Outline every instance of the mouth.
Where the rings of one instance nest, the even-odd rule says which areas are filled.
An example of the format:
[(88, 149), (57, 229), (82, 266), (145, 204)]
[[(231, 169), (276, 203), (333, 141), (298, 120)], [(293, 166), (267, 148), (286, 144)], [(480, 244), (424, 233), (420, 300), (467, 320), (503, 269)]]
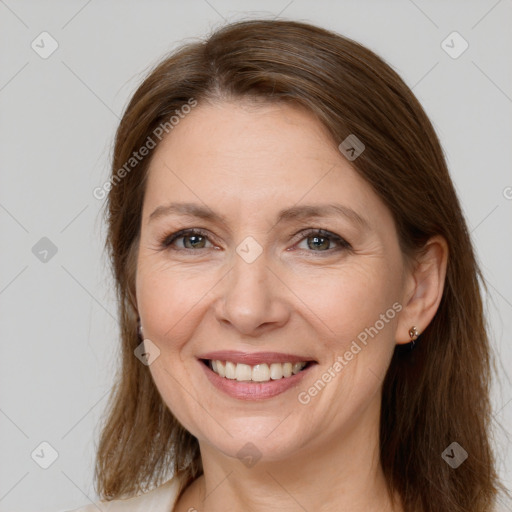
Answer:
[(201, 359), (202, 362), (219, 377), (240, 382), (258, 382), (260, 383), (289, 378), (301, 372), (311, 365), (316, 363), (314, 361), (310, 361), (275, 363), (264, 363), (252, 365), (219, 360)]
[(220, 351), (202, 355), (198, 359), (208, 379), (217, 389), (234, 398), (245, 400), (258, 400), (271, 398), (295, 387), (318, 362), (305, 356), (264, 352), (252, 354), (231, 351)]

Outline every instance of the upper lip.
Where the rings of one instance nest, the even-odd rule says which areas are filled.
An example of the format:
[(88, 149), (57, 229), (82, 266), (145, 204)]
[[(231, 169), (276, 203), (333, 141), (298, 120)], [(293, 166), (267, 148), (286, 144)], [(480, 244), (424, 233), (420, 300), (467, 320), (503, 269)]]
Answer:
[(206, 353), (198, 356), (198, 359), (212, 360), (229, 361), (235, 363), (240, 363), (250, 365), (254, 365), (266, 363), (284, 363), (289, 362), (293, 363), (300, 362), (305, 362), (314, 361), (310, 357), (306, 356), (283, 353), (271, 352), (258, 352), (252, 353), (228, 350), (220, 350)]

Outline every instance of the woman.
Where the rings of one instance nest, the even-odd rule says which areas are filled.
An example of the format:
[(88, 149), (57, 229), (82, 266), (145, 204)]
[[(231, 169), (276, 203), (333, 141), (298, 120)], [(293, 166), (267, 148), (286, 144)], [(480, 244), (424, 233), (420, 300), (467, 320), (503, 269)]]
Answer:
[(479, 289), (479, 273), (465, 222), (434, 129), (414, 95), (394, 71), (375, 54), (351, 40), (307, 24), (282, 21), (247, 21), (226, 26), (204, 42), (186, 45), (159, 64), (134, 94), (117, 131), (112, 176), (104, 191), (108, 191), (108, 246), (117, 285), (122, 339), (122, 364), (100, 440), (96, 469), (97, 491), (110, 510), (201, 511), (233, 510), (384, 511), (491, 511), (500, 487), (489, 441), (490, 413), (489, 396), (490, 358)]

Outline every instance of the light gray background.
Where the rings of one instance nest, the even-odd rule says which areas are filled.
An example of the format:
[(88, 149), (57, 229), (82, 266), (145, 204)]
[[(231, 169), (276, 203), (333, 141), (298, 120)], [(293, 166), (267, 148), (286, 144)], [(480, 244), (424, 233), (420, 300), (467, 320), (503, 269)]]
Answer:
[[(104, 233), (100, 213), (102, 205), (91, 193), (107, 179), (113, 135), (124, 107), (147, 69), (180, 41), (205, 35), (213, 28), (242, 17), (275, 16), (313, 22), (356, 39), (384, 57), (414, 90), (438, 132), (468, 221), (489, 288), (487, 299), (493, 344), (500, 364), (500, 385), (493, 387), (494, 415), (508, 431), (512, 431), (512, 388), (507, 369), (512, 368), (512, 278), (509, 266), (512, 259), (511, 221), (512, 205), (512, 65), (511, 0), (449, 1), (255, 1), (214, 0), (166, 1), (28, 1), (0, 0), (0, 138), (1, 160), (0, 217), (2, 247), (0, 271), (0, 300), (2, 343), (0, 383), (0, 511), (55, 511), (69, 509), (96, 499), (91, 482), (99, 419), (111, 385), (117, 358), (116, 306), (102, 248)], [(512, 448), (503, 432), (496, 439), (500, 473), (508, 486), (512, 478)], [(457, 60), (449, 56), (440, 45), (451, 32), (458, 31), (470, 46)], [(42, 469), (30, 456), (44, 440), (58, 452), (58, 459), (47, 469)], [(46, 30), (60, 46), (45, 60), (30, 46)], [(31, 250), (42, 237), (48, 237), (59, 251), (42, 263)], [(43, 447), (34, 458), (42, 463), (51, 451)]]

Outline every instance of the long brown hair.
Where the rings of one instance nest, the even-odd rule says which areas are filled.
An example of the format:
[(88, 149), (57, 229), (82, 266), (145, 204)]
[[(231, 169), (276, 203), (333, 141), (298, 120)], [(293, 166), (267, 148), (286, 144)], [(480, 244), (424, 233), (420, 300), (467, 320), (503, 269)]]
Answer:
[[(111, 178), (106, 206), (108, 229), (106, 247), (111, 259), (118, 297), (121, 340), (121, 363), (103, 424), (96, 462), (96, 489), (101, 498), (109, 500), (133, 495), (158, 485), (173, 474), (180, 474), (187, 483), (203, 472), (197, 440), (179, 424), (162, 400), (147, 368), (134, 355), (134, 349), (141, 341), (137, 334), (137, 306), (135, 298), (135, 274), (145, 183), (151, 154), (127, 170), (126, 163), (169, 118), (192, 99), (198, 102), (245, 99), (273, 102), (287, 102), (307, 108), (326, 126), (336, 146), (352, 133), (365, 144), (365, 151), (351, 164), (392, 211), (404, 253), (412, 257), (433, 235), (442, 235), (448, 243), (450, 254), (443, 296), (437, 313), (412, 351), (396, 349), (383, 384), (380, 435), (381, 464), (390, 490), (398, 492), (406, 510), (428, 512), (478, 512), (490, 510), (500, 487), (489, 439), (491, 415), (489, 393), (492, 366), (479, 286), (481, 277), (467, 229), (438, 138), (421, 105), (401, 78), (376, 54), (352, 40), (311, 25), (288, 21), (253, 20), (235, 23), (214, 32), (207, 40), (184, 45), (158, 64), (135, 92), (124, 114), (116, 135)], [(467, 460), (455, 470), (440, 455), (454, 441), (469, 454)]]

